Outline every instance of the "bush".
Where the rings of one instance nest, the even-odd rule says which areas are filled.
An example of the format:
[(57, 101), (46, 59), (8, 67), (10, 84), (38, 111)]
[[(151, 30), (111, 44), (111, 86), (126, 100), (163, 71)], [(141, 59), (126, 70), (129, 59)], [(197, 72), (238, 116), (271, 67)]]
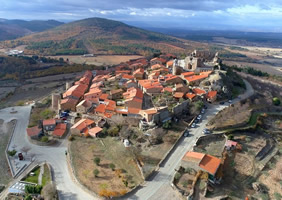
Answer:
[(71, 141), (75, 140), (75, 139), (72, 135), (70, 136), (69, 136), (68, 140)]
[(163, 128), (166, 129), (170, 129), (172, 126), (171, 120), (169, 120), (164, 123), (163, 124)]
[(30, 194), (28, 195), (23, 199), (26, 200), (32, 200), (32, 196)]
[(113, 172), (115, 169), (115, 165), (112, 163), (110, 163), (109, 166), (112, 170)]
[(175, 180), (179, 180), (181, 176), (182, 175), (178, 172), (176, 172), (175, 177), (174, 176)]
[(99, 173), (99, 170), (98, 169), (94, 169), (93, 173), (95, 177), (97, 177)]
[(25, 188), (25, 192), (29, 194), (40, 194), (42, 189), (42, 186), (40, 185), (35, 185), (37, 186), (31, 185), (26, 185)]
[(95, 157), (94, 159), (94, 163), (98, 166), (100, 163), (101, 159), (99, 157)]
[(228, 135), (228, 140), (233, 140), (234, 138), (235, 137), (231, 134)]
[(274, 97), (273, 99), (273, 103), (275, 106), (279, 106), (281, 103), (280, 99), (278, 97)]
[(43, 136), (40, 141), (43, 142), (47, 143), (49, 140), (48, 136)]
[(119, 126), (115, 126), (110, 128), (109, 127), (108, 131), (107, 131), (109, 135), (113, 137), (118, 136), (119, 131), (120, 131), (118, 127)]
[(7, 152), (9, 156), (13, 157), (17, 152), (16, 150), (11, 150), (13, 151), (9, 151)]

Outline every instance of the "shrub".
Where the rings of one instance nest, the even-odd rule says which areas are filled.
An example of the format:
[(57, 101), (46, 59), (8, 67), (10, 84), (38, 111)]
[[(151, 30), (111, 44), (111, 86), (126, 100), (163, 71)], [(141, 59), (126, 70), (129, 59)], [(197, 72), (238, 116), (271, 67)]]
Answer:
[(115, 169), (115, 165), (112, 163), (111, 162), (109, 166), (112, 170), (113, 172)]
[(48, 136), (43, 136), (40, 141), (43, 142), (47, 143), (49, 140)]
[(279, 98), (278, 97), (274, 97), (273, 100), (273, 104), (277, 106), (279, 106), (281, 102)]
[(11, 150), (13, 151), (9, 151), (7, 152), (9, 156), (13, 157), (17, 152), (16, 150)]
[(99, 173), (99, 170), (98, 169), (94, 169), (93, 173), (95, 177), (97, 177)]
[(277, 200), (281, 200), (282, 199), (282, 195), (279, 193), (275, 192), (274, 195), (275, 199)]
[(115, 126), (110, 128), (109, 127), (108, 131), (107, 131), (109, 135), (113, 137), (118, 136), (119, 131), (120, 131), (118, 127), (119, 126)]
[(181, 176), (182, 175), (178, 172), (176, 172), (175, 177), (174, 176), (175, 180), (179, 180)]
[(99, 157), (95, 157), (94, 159), (94, 163), (98, 166), (100, 163), (101, 159)]
[(37, 186), (31, 185), (26, 185), (25, 188), (25, 192), (29, 194), (40, 194), (42, 189), (42, 186), (40, 185), (35, 185)]
[(169, 120), (164, 123), (163, 124), (163, 128), (166, 129), (170, 129), (172, 127), (171, 120)]
[(70, 136), (69, 136), (68, 140), (71, 141), (73, 141), (75, 139), (72, 135)]
[(231, 134), (228, 135), (228, 140), (233, 140), (234, 138), (235, 137)]
[(26, 200), (32, 200), (32, 196), (30, 194), (28, 195), (23, 199)]
[(188, 181), (184, 181), (183, 183), (182, 181), (182, 185), (185, 189), (188, 185)]

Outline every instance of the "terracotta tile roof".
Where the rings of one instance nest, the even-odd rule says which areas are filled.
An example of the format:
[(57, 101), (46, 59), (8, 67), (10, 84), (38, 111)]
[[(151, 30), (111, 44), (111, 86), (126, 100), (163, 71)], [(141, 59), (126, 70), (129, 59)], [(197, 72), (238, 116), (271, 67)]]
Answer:
[(151, 68), (153, 70), (160, 69), (161, 68), (165, 68), (165, 66), (160, 64), (154, 64), (156, 65), (152, 65)]
[(115, 113), (106, 113), (103, 115), (107, 118), (111, 118), (114, 114)]
[(84, 94), (84, 96), (86, 96), (100, 93), (103, 92), (98, 88), (93, 88), (91, 89), (90, 89), (88, 93)]
[(28, 128), (26, 129), (28, 136), (32, 137), (30, 136), (36, 136), (43, 130), (37, 127), (39, 126), (33, 126), (35, 127)]
[(206, 91), (199, 88), (195, 88), (191, 90), (197, 95), (201, 95), (206, 94)]
[(181, 99), (179, 98), (183, 98), (184, 94), (183, 92), (175, 92), (173, 96), (176, 98)]
[(157, 109), (149, 109), (145, 110), (141, 110), (144, 112), (145, 112), (145, 113), (150, 115), (151, 114), (156, 114), (157, 113)]
[(93, 136), (91, 137), (96, 137), (98, 133), (100, 133), (103, 129), (97, 126), (96, 127), (89, 129), (88, 134), (89, 132), (89, 135)]
[(116, 76), (118, 74), (130, 74), (132, 72), (129, 70), (117, 70), (119, 71), (115, 71)]
[(103, 84), (103, 83), (101, 80), (100, 82), (96, 82), (91, 85), (90, 88), (90, 89), (94, 88), (98, 88), (102, 86)]
[(129, 109), (128, 107), (128, 114), (139, 114), (139, 113), (141, 109), (135, 108), (130, 107)]
[(184, 156), (182, 159), (183, 160), (188, 161), (195, 162), (199, 164), (205, 155), (206, 154), (201, 153), (188, 151)]
[(62, 99), (60, 103), (61, 105), (66, 104), (70, 104), (74, 106), (78, 103), (78, 99), (68, 98), (64, 98), (66, 99)]
[(173, 91), (174, 90), (170, 87), (165, 87), (164, 89), (163, 87), (163, 92), (167, 91), (168, 92), (172, 93)]
[(161, 86), (161, 83), (158, 82), (158, 80), (149, 80), (145, 79), (147, 80), (139, 80), (138, 82), (142, 87), (146, 88), (150, 88), (152, 86)]
[(106, 107), (106, 105), (102, 104), (100, 104), (96, 107), (95, 112), (101, 113), (105, 113)]
[(210, 99), (214, 98), (217, 94), (217, 91), (209, 91), (207, 94), (207, 98)]
[(213, 72), (211, 71), (206, 71), (204, 72), (200, 72), (200, 75), (207, 75), (207, 76)]
[(120, 93), (124, 91), (121, 89), (117, 89), (115, 90), (111, 90), (110, 93), (111, 95), (114, 94)]
[(166, 64), (166, 60), (165, 59), (156, 57), (157, 58), (153, 58), (149, 61), (159, 61), (164, 64), (165, 62)]
[(75, 85), (70, 88), (63, 94), (63, 98), (67, 98), (68, 96), (72, 96), (77, 98), (81, 98), (87, 89), (88, 87), (88, 85), (82, 84), (78, 84), (80, 85)]
[(139, 99), (143, 99), (143, 92), (138, 88), (130, 87), (132, 88), (127, 89), (127, 92), (123, 93), (123, 95), (125, 99), (130, 99), (136, 97), (141, 98)]
[(186, 77), (191, 76), (195, 74), (194, 72), (185, 72), (180, 74), (184, 77)]
[(142, 68), (140, 68), (136, 70), (133, 72), (133, 75), (138, 74), (144, 74), (144, 69)]
[(125, 73), (122, 77), (123, 79), (127, 79), (131, 80), (134, 79), (134, 76), (126, 74)]
[(116, 102), (111, 100), (106, 99), (105, 101), (107, 104), (105, 110), (112, 111), (114, 111), (116, 108)]
[(91, 102), (87, 100), (83, 100), (78, 104), (77, 105), (77, 106), (90, 107), (91, 107)]
[(58, 124), (57, 124), (53, 132), (53, 135), (59, 136), (59, 137), (63, 136), (66, 131), (67, 127), (68, 126), (64, 123), (60, 123)]
[(171, 60), (167, 62), (166, 65), (168, 67), (169, 67), (173, 66), (174, 60)]
[(45, 119), (47, 120), (43, 120), (43, 126), (49, 125), (53, 125), (56, 124), (56, 120), (54, 119)]
[(201, 75), (196, 75), (185, 77), (185, 78), (188, 82), (192, 82), (207, 78), (209, 76), (205, 74)]
[[(167, 81), (175, 79), (180, 79), (178, 76), (174, 75), (172, 76), (170, 76), (165, 79), (165, 81)], [(181, 80), (182, 80), (182, 79), (181, 78)]]
[(102, 100), (106, 100), (107, 99), (109, 95), (104, 93), (101, 95), (100, 95), (99, 99)]
[(77, 129), (81, 131), (82, 131), (89, 126), (93, 125), (94, 124), (96, 123), (92, 120), (88, 119), (82, 119), (80, 120), (71, 127), (71, 129)]
[(186, 96), (186, 98), (191, 99), (193, 99), (196, 95), (192, 93), (188, 93), (184, 96)]
[(208, 172), (213, 175), (215, 175), (221, 163), (221, 159), (215, 157), (210, 155), (206, 154), (201, 161), (199, 165), (200, 167)]
[(234, 146), (234, 148), (237, 144), (237, 142), (231, 140), (227, 140), (225, 144), (225, 146), (230, 147)]

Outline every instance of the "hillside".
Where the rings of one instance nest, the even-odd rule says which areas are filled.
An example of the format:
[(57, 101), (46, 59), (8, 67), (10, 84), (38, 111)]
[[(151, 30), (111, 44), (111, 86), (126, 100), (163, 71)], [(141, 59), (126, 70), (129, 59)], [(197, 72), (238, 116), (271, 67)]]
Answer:
[(130, 54), (151, 55), (154, 53), (164, 52), (177, 53), (182, 53), (186, 50), (195, 48), (195, 46), (200, 47), (204, 47), (204, 45), (196, 42), (190, 42), (180, 39), (162, 34), (144, 30), (142, 29), (127, 25), (121, 22), (100, 18), (90, 18), (65, 24), (43, 32), (30, 35), (18, 39), (14, 41), (5, 41), (3, 44), (10, 47), (24, 44), (28, 45), (24, 53), (30, 54), (53, 55), (78, 55), (87, 53), (100, 54)]
[(9, 40), (14, 39), (30, 34), (37, 32), (46, 31), (44, 30), (50, 29), (63, 24), (64, 23), (53, 20), (44, 21), (38, 20), (29, 21), (19, 20), (14, 20), (0, 19), (0, 41), (3, 40)]

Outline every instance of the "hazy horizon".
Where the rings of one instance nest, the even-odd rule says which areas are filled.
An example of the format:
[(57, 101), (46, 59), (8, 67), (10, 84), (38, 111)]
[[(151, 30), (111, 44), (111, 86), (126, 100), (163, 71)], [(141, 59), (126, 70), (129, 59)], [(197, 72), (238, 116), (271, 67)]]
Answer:
[(83, 0), (79, 1), (69, 0), (51, 0), (47, 1), (39, 0), (28, 0), (24, 2), (20, 0), (9, 1), (5, 0), (0, 0), (1, 5), (0, 12), (0, 18), (9, 19), (36, 20), (45, 20), (52, 19), (65, 22), (73, 21), (86, 18), (99, 17), (111, 19), (124, 22), (128, 24), (143, 27), (168, 28), (176, 28), (198, 30), (232, 30), (262, 32), (282, 32), (282, 27), (280, 26), (282, 19), (282, 2), (275, 0), (269, 0), (266, 4), (265, 1), (245, 0), (236, 0), (231, 2), (227, 2), (223, 0), (205, 0), (200, 2), (196, 0), (191, 0), (188, 2), (177, 0), (163, 0), (147, 1), (149, 0), (137, 1), (107, 0), (103, 1)]

